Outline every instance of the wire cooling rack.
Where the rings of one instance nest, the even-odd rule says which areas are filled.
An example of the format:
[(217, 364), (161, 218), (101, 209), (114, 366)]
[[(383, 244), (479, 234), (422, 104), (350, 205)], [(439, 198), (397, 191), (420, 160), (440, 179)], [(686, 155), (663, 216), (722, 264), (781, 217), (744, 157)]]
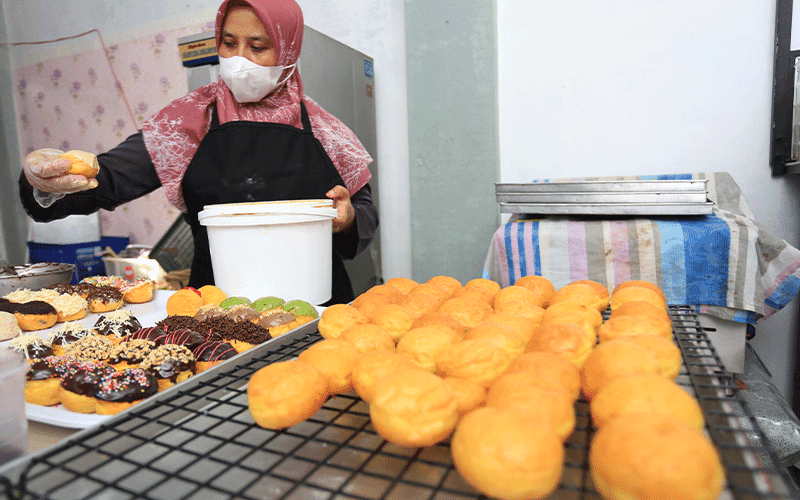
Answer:
[[(452, 463), (448, 442), (420, 449), (403, 448), (384, 441), (372, 428), (367, 405), (353, 393), (331, 397), (314, 417), (281, 432), (258, 428), (248, 413), (245, 383), (256, 370), (270, 363), (291, 359), (320, 339), (315, 321), (246, 352), (235, 364), (225, 363), (204, 372), (116, 416), (100, 426), (87, 429), (51, 447), (0, 469), (0, 489), (11, 499), (156, 499), (160, 500), (273, 499), (422, 499), (451, 500), (484, 498), (462, 479)], [(693, 312), (687, 308), (671, 308), (676, 340), (685, 360), (677, 382), (696, 396), (706, 414), (708, 433), (718, 448), (726, 470), (728, 482), (721, 499), (797, 499), (797, 492), (786, 470), (773, 466), (778, 462), (753, 417), (738, 396), (733, 377), (727, 373)], [(560, 484), (549, 498), (576, 500), (601, 500), (590, 480), (587, 457), (593, 430), (586, 401), (576, 402), (576, 430), (565, 443), (565, 462)]]

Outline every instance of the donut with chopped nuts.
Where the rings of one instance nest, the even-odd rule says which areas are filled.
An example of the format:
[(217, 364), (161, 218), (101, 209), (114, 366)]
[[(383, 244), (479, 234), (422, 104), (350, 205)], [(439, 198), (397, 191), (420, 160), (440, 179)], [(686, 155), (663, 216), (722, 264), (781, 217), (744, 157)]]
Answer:
[(150, 353), (140, 365), (140, 368), (152, 372), (157, 378), (160, 392), (192, 376), (195, 370), (195, 358), (191, 351), (186, 346), (171, 344), (165, 344), (158, 347)]
[(50, 344), (54, 355), (59, 356), (65, 355), (68, 346), (83, 338), (93, 334), (92, 329), (78, 322), (66, 322), (57, 330), (50, 335)]
[(103, 362), (107, 360), (109, 355), (115, 344), (106, 337), (97, 335), (89, 335), (70, 344), (65, 351), (65, 356), (70, 357), (82, 362), (89, 361), (99, 361)]
[(137, 368), (151, 352), (158, 347), (155, 342), (144, 339), (131, 339), (133, 340), (124, 341), (110, 350), (108, 357), (107, 363), (114, 367), (117, 371), (132, 368)]

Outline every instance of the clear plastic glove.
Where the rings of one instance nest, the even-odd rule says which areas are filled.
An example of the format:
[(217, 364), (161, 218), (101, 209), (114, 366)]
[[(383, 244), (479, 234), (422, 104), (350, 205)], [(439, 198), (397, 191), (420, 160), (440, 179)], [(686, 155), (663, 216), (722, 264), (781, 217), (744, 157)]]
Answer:
[(348, 190), (344, 186), (338, 185), (325, 194), (327, 197), (333, 200), (333, 208), (337, 210), (338, 214), (333, 220), (333, 232), (336, 233), (348, 230), (353, 225), (355, 218), (355, 212), (351, 202)]
[(71, 166), (71, 161), (59, 158), (64, 152), (56, 149), (45, 148), (36, 150), (27, 155), (23, 164), (23, 171), (29, 183), (35, 188), (43, 192), (65, 194), (96, 188), (98, 183), (96, 179), (78, 175), (67, 174)]

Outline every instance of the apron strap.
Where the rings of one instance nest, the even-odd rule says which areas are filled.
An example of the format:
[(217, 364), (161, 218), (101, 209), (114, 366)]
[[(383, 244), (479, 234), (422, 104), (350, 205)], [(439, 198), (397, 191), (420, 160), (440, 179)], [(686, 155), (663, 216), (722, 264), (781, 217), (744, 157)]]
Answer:
[(313, 134), (311, 127), (310, 120), (305, 106), (303, 101), (301, 99), (300, 103), (301, 109), (301, 120), (303, 127), (305, 133)]
[(219, 118), (218, 116), (216, 102), (215, 102), (211, 104), (212, 112), (212, 114), (210, 126), (209, 130), (219, 128), (220, 124), (219, 123)]

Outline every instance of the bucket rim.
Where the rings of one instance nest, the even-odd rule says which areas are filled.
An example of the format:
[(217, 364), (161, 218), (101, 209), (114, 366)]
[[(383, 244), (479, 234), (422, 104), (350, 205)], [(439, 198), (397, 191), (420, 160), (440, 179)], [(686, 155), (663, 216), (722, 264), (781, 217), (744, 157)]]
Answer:
[[(212, 225), (219, 226), (223, 225), (240, 226), (245, 226), (299, 224), (331, 221), (338, 216), (338, 212), (333, 209), (325, 209), (322, 208), (314, 210), (281, 211), (269, 212), (261, 212), (236, 214), (218, 213), (206, 213), (203, 211), (198, 214), (198, 220), (201, 225)], [(308, 220), (296, 220), (303, 217), (312, 218)]]
[(288, 200), (228, 203), (222, 204), (204, 205), (202, 213), (213, 214), (245, 214), (283, 212), (322, 208), (333, 208), (333, 200), (329, 199), (311, 199), (309, 200)]

